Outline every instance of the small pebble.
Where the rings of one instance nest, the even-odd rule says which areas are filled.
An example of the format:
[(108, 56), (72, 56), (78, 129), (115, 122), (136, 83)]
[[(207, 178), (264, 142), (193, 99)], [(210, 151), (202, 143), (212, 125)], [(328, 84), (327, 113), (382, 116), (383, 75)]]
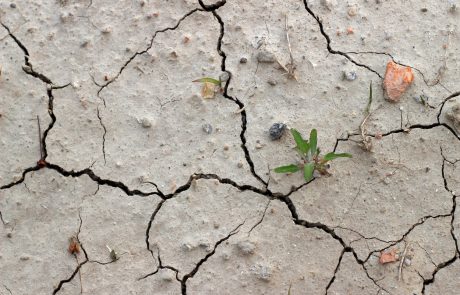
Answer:
[(343, 71), (343, 77), (344, 79), (349, 81), (353, 81), (357, 79), (357, 75), (356, 72), (351, 70), (352, 71)]
[(243, 163), (241, 162), (240, 161), (237, 165), (238, 168), (242, 168), (243, 167)]
[(242, 57), (240, 60), (241, 65), (242, 64), (246, 64), (247, 62), (247, 58), (246, 57)]
[(102, 34), (110, 34), (112, 32), (112, 28), (111, 27), (107, 27), (102, 30)]
[(245, 241), (240, 241), (237, 245), (238, 248), (243, 255), (249, 255), (254, 254), (256, 246), (255, 244), (247, 240), (243, 240)]
[(357, 12), (357, 7), (353, 6), (351, 7), (349, 7), (348, 11), (348, 15), (352, 17), (355, 16), (356, 16)]
[(258, 62), (263, 63), (274, 63), (276, 60), (274, 54), (271, 53), (266, 51), (262, 51), (257, 54), (257, 58)]
[(271, 140), (277, 140), (281, 138), (284, 133), (286, 129), (286, 124), (282, 123), (275, 123), (270, 127), (269, 132), (269, 133)]
[(404, 263), (406, 266), (410, 266), (411, 264), (411, 260), (408, 258), (406, 258), (404, 259)]
[(256, 149), (262, 149), (263, 147), (263, 145), (259, 143), (258, 142), (255, 146)]
[(17, 7), (15, 3), (11, 3), (10, 6), (11, 8), (15, 9)]
[(229, 145), (225, 144), (223, 148), (225, 150), (223, 151), (228, 151), (229, 149)]
[(421, 11), (422, 12), (424, 13), (428, 11), (428, 9), (426, 8), (422, 8)]
[(203, 124), (202, 127), (203, 131), (208, 134), (211, 134), (213, 130), (212, 125), (207, 123), (205, 124)]
[(457, 104), (452, 105), (452, 107), (447, 111), (446, 116), (450, 121), (454, 123), (455, 127), (460, 129), (460, 102), (455, 103)]
[(8, 233), (7, 234), (6, 236), (9, 238), (12, 238), (12, 233), (10, 232)]
[(273, 86), (277, 85), (277, 82), (274, 80), (270, 79), (266, 82), (270, 85)]
[(150, 128), (152, 125), (149, 119), (145, 118), (142, 118), (140, 124), (141, 122), (142, 127), (146, 128)]

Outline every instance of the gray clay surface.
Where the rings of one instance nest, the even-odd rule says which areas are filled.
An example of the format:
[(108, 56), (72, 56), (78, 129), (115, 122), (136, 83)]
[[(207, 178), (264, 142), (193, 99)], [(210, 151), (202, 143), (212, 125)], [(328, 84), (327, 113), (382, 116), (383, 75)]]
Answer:
[[(395, 1), (361, 0), (274, 0), (262, 1), (142, 0), (120, 1), (96, 0), (0, 1), (0, 295), (37, 294), (284, 294), (337, 294), (452, 295), (460, 293), (460, 229), (458, 197), (460, 190), (460, 4), (458, 0)], [(320, 150), (352, 153), (353, 158), (333, 160), (328, 177), (315, 174), (314, 180), (306, 183), (301, 173), (277, 174), (272, 169), (298, 160), (289, 128), (297, 129), (306, 137), (314, 127), (318, 130)], [(391, 61), (413, 72), (414, 80), (396, 103), (387, 100), (383, 89), (386, 66)], [(200, 83), (191, 82), (204, 76), (221, 80), (221, 86), (212, 84), (211, 98), (204, 98)], [(371, 81), (374, 96), (366, 118)], [(393, 255), (395, 262), (381, 263), (384, 255)]]

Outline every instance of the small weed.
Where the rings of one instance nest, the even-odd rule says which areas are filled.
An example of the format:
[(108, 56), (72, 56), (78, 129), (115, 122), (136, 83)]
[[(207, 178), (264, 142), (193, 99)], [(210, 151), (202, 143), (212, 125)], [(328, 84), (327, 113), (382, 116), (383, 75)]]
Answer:
[(191, 82), (199, 82), (203, 84), (202, 87), (201, 94), (203, 98), (214, 98), (216, 92), (222, 92), (222, 82), (220, 79), (216, 79), (208, 77), (204, 77), (193, 81)]
[(311, 129), (309, 140), (304, 140), (299, 132), (295, 129), (291, 127), (291, 133), (296, 143), (296, 148), (301, 158), (301, 163), (288, 165), (275, 168), (273, 172), (280, 173), (293, 173), (302, 170), (304, 175), (305, 181), (309, 181), (313, 178), (313, 174), (315, 170), (322, 175), (329, 175), (331, 174), (327, 171), (329, 167), (328, 162), (337, 158), (346, 157), (351, 159), (352, 155), (347, 153), (340, 153), (330, 152), (323, 156), (320, 155), (320, 150), (317, 146), (317, 129)]

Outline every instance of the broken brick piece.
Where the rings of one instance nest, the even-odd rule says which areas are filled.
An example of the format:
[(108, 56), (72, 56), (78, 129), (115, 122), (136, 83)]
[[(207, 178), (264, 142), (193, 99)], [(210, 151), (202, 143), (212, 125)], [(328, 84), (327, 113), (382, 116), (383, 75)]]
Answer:
[(392, 61), (389, 61), (387, 65), (384, 79), (383, 83), (383, 87), (385, 91), (385, 98), (392, 102), (399, 102), (402, 95), (412, 83), (414, 79), (414, 76), (411, 68), (409, 67), (399, 65)]
[(388, 251), (383, 251), (380, 253), (379, 262), (380, 264), (384, 264), (397, 261), (398, 259), (397, 250), (394, 248)]

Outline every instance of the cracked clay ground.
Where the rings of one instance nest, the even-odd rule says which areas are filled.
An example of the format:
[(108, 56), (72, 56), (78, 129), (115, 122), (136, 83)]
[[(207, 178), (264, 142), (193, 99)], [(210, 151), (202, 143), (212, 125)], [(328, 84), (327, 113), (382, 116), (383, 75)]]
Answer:
[[(197, 1), (193, 0), (71, 0), (1, 1), (0, 11), (0, 294), (289, 294), (434, 294), (460, 294), (460, 223), (456, 193), (460, 192), (460, 3), (455, 0), (346, 0)], [(297, 161), (293, 140), (288, 131), (278, 140), (271, 140), (267, 131), (275, 122), (283, 122), (307, 135), (312, 128), (317, 128), (321, 150), (352, 153), (353, 158), (333, 161), (329, 177), (317, 177), (306, 184), (301, 174), (275, 174), (272, 168)], [(412, 68), (415, 79), (398, 103), (386, 101), (382, 87), (387, 63), (391, 61)], [(214, 99), (202, 99), (198, 77), (229, 77)], [(297, 81), (280, 67), (290, 62), (289, 46), (296, 66)], [(365, 115), (371, 81), (373, 86), (373, 99), (367, 121)], [(397, 261), (381, 264), (382, 254), (397, 253)], [(373, 148), (363, 149), (363, 133)]]

